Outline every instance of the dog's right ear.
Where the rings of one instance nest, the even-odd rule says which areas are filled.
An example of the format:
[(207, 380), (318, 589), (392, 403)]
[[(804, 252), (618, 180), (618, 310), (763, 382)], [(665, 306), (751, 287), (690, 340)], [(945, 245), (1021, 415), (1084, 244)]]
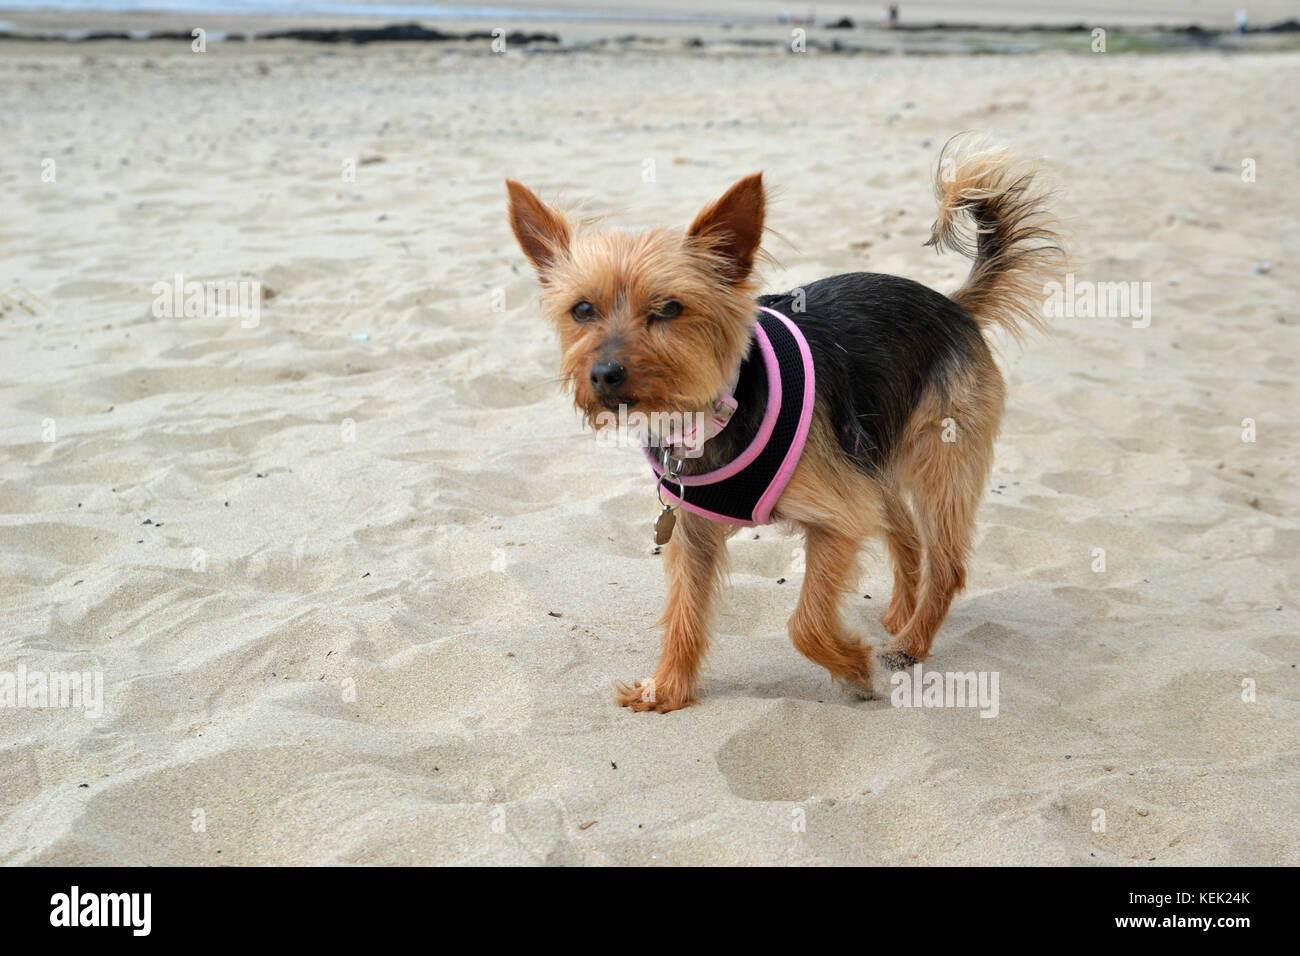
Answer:
[(536, 268), (539, 274), (543, 276), (559, 255), (567, 251), (571, 236), (570, 228), (562, 215), (544, 204), (529, 190), (518, 182), (506, 179), (506, 184), (509, 196), (509, 212), (512, 229), (523, 251)]

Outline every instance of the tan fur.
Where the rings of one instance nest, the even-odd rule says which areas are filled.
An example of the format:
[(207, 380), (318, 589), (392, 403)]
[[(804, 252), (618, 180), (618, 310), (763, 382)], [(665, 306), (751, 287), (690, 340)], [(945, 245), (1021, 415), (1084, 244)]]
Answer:
[[(750, 176), (701, 213), (685, 233), (664, 229), (639, 233), (578, 231), (519, 184), (510, 182), (512, 228), (540, 274), (542, 308), (554, 323), (561, 345), (560, 371), (574, 395), (574, 403), (590, 420), (604, 409), (587, 378), (594, 360), (614, 351), (639, 373), (624, 403), (644, 413), (690, 413), (708, 410), (726, 382), (733, 376), (747, 349), (753, 321), (757, 282), (751, 271), (760, 236), (763, 211), (761, 180)], [(646, 323), (646, 316), (669, 296), (683, 303), (685, 311), (667, 326)], [(729, 218), (739, 209), (758, 225), (747, 238), (754, 247), (734, 246)], [(568, 312), (579, 301), (591, 301), (602, 320), (585, 325), (574, 322)], [(671, 353), (670, 363), (660, 357)]]
[(616, 696), (620, 703), (635, 710), (671, 711), (694, 702), (699, 668), (707, 649), (714, 604), (725, 568), (726, 540), (735, 528), (680, 510), (672, 538), (664, 548), (664, 562), (668, 585), (668, 598), (659, 622), (664, 631), (661, 659), (651, 681), (617, 685)]
[[(825, 409), (819, 402), (802, 457), (773, 512), (773, 518), (804, 533), (806, 566), (803, 587), (788, 629), (795, 647), (838, 679), (869, 693), (873, 648), (844, 625), (841, 598), (858, 580), (858, 556), (867, 539), (883, 536), (894, 567), (894, 593), (881, 623), (894, 637), (885, 659), (896, 665), (926, 658), (955, 595), (964, 588), (976, 511), (989, 475), (1004, 398), (1004, 382), (986, 346), (972, 360), (923, 393), (882, 476), (869, 477), (840, 450)], [(636, 371), (618, 398), (647, 412), (706, 410), (745, 356), (755, 313), (753, 263), (759, 252), (765, 205), (760, 177), (753, 175), (702, 211), (686, 232), (583, 233), (517, 183), (509, 183), (512, 228), (541, 278), (543, 307), (556, 325), (562, 347), (561, 372), (572, 386), (576, 404), (591, 418), (606, 406), (587, 381), (593, 363), (613, 359)], [(966, 284), (952, 297), (983, 327), (1038, 325), (1036, 305), (1046, 271), (1060, 256), (1032, 170), (1002, 151), (960, 143), (940, 163), (940, 211), (931, 242), (943, 247), (965, 248), (976, 260)], [(694, 702), (732, 527), (679, 509), (675, 532), (663, 552), (669, 595), (659, 623), (665, 633), (660, 661), (651, 680), (617, 687), (617, 701), (637, 711), (670, 712)], [(668, 329), (647, 319), (667, 295), (683, 304), (682, 314), (672, 320), (672, 349), (666, 348)], [(578, 301), (591, 302), (602, 318), (589, 324), (574, 321), (569, 312)], [(973, 219), (975, 241), (967, 249), (961, 236), (966, 215)], [(943, 440), (949, 426), (956, 440)]]
[(909, 621), (914, 611), (921, 582), (923, 550), (923, 543), (911, 510), (900, 487), (882, 487), (884, 514), (882, 529), (894, 569), (894, 586), (890, 604), (881, 621), (883, 627), (892, 635), (897, 635)]
[[(986, 353), (976, 363), (951, 379), (942, 394), (936, 389), (928, 390), (909, 419), (895, 464), (901, 486), (910, 494), (924, 554), (922, 579), (913, 614), (897, 633), (891, 652), (920, 660), (927, 659), (936, 634), (956, 593), (963, 589), (976, 511), (993, 464), (993, 447), (1003, 409), (1005, 386), (992, 357)], [(945, 421), (950, 421), (955, 441), (944, 441)]]
[(950, 297), (982, 326), (997, 325), (1019, 339), (1025, 326), (1041, 330), (1044, 282), (1062, 268), (1064, 255), (1055, 220), (1046, 209), (1050, 196), (1043, 188), (1038, 165), (1014, 158), (1007, 149), (993, 146), (980, 137), (965, 135), (952, 138), (941, 153), (934, 186), (939, 208), (928, 245), (958, 252), (976, 261), (964, 285)]

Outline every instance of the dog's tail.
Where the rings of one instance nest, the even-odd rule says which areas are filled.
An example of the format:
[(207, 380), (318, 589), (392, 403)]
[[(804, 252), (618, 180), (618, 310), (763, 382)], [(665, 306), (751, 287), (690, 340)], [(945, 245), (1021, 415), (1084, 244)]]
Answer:
[(1063, 268), (1065, 256), (1054, 218), (1046, 211), (1050, 195), (1043, 187), (1037, 165), (1017, 159), (1007, 150), (968, 135), (960, 135), (950, 140), (941, 153), (935, 181), (939, 210), (928, 245), (957, 251), (975, 260), (965, 284), (950, 297), (984, 328), (997, 324), (1019, 339), (1026, 326), (1040, 330), (1044, 324), (1042, 310), (1045, 280)]

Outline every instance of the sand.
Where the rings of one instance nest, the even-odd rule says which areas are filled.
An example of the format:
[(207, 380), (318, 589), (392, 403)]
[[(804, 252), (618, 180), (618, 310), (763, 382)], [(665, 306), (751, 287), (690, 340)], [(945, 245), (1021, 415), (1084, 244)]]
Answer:
[[(0, 861), (10, 864), (502, 863), (507, 864), (1298, 864), (1297, 446), (1300, 203), (1295, 188), (1300, 55), (838, 57), (763, 53), (492, 55), (474, 47), (219, 46), (201, 57), (157, 44), (7, 45), (0, 48), (0, 252), (6, 265), (0, 296), (0, 671), (102, 673), (103, 715), (71, 708), (1, 707)], [(999, 346), (1010, 397), (968, 583), (938, 637), (933, 669), (1000, 675), (999, 714), (850, 701), (792, 649), (784, 629), (801, 581), (795, 539), (769, 527), (738, 535), (701, 703), (672, 715), (634, 714), (612, 703), (612, 683), (653, 671), (663, 579), (650, 537), (654, 493), (637, 451), (596, 446), (554, 381), (556, 350), (504, 218), (504, 176), (632, 227), (684, 222), (738, 176), (762, 168), (774, 190), (767, 289), (858, 269), (902, 274), (950, 291), (967, 264), (922, 248), (934, 214), (928, 176), (946, 137), (976, 128), (1043, 160), (1059, 182), (1080, 280), (1152, 283), (1149, 328), (1123, 317), (1058, 319), (1051, 335)], [(154, 314), (155, 285), (183, 280), (261, 282), (259, 319)], [(883, 557), (871, 558), (848, 618), (877, 643), (892, 578)]]

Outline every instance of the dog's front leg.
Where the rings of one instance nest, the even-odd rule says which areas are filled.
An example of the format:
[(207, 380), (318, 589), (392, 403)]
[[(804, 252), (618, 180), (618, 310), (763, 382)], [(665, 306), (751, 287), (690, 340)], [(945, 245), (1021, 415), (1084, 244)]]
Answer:
[(672, 537), (663, 550), (669, 597), (659, 623), (664, 629), (663, 652), (653, 677), (631, 686), (619, 684), (617, 698), (621, 704), (638, 711), (652, 710), (664, 713), (693, 704), (700, 665), (708, 645), (712, 603), (720, 584), (726, 556), (726, 540), (733, 528), (698, 516), (679, 509)]

